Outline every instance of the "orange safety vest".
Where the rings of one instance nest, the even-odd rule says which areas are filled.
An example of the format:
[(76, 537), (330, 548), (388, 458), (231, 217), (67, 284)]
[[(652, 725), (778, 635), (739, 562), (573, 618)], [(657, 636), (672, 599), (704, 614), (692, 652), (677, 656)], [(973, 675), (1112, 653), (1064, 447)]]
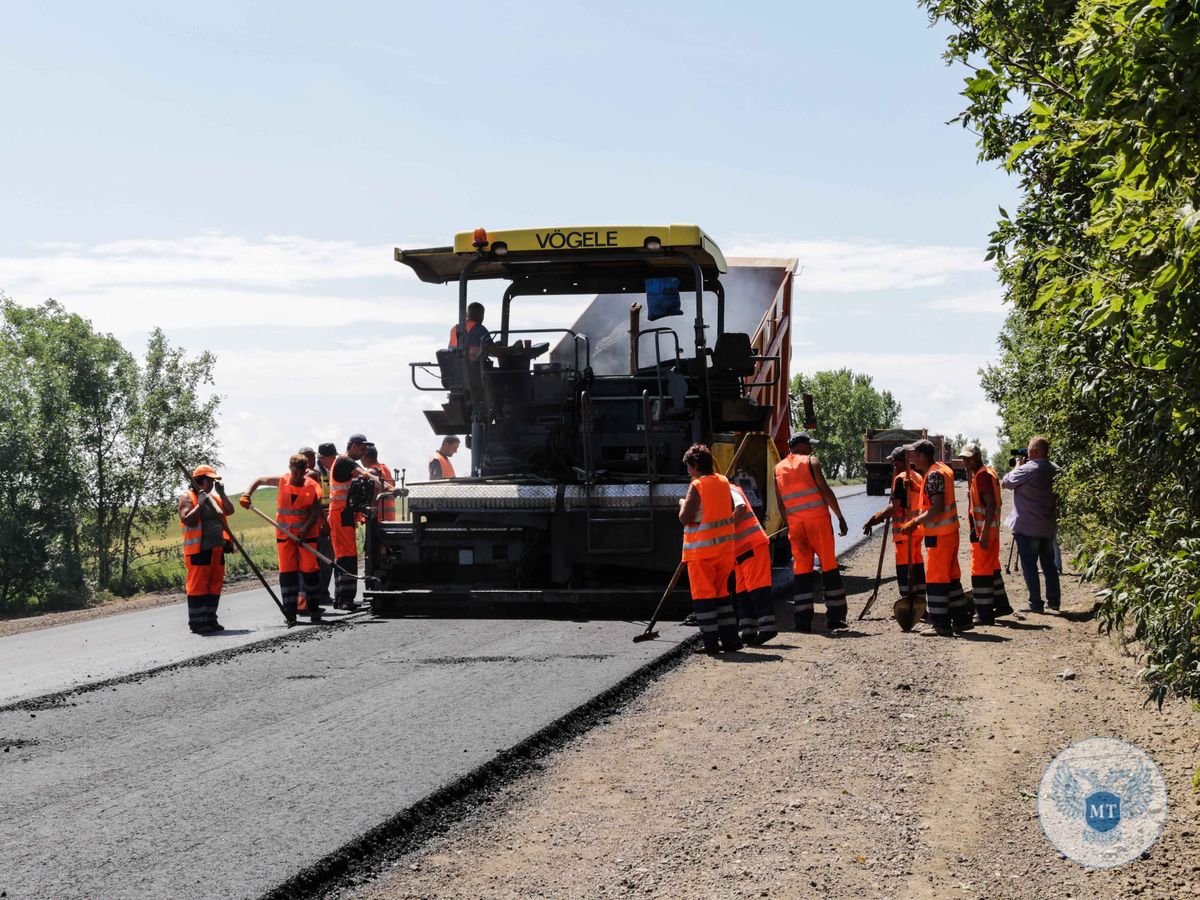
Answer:
[[(195, 525), (187, 525), (181, 517), (180, 521), (183, 534), (182, 545), (183, 556), (189, 556), (202, 551), (203, 527), (203, 509), (200, 515)], [(227, 517), (222, 511), (223, 539), (229, 539)], [(186, 493), (192, 505), (196, 506), (198, 502), (198, 497), (195, 491), (190, 490)]]
[(735, 555), (739, 557), (746, 552), (754, 549), (769, 542), (768, 536), (762, 527), (748, 500), (744, 491), (739, 484), (731, 484), (732, 489), (738, 493), (745, 505), (734, 509), (735, 537)]
[(1000, 524), (1000, 512), (1002, 500), (1001, 486), (996, 471), (988, 466), (981, 466), (979, 470), (972, 475), (968, 483), (968, 492), (975, 532), (977, 536), (983, 533), (986, 516), (986, 506), (977, 480), (982, 473), (987, 472), (992, 477), (992, 491), (995, 503), (994, 521), (990, 531), (998, 532)]
[[(330, 513), (345, 509), (348, 501), (349, 489), (354, 473), (349, 480), (339, 481), (333, 476), (333, 469), (331, 465), (329, 477), (330, 481), (329, 508)], [(357, 468), (351, 471), (356, 472)]]
[(778, 496), (789, 522), (798, 522), (828, 519), (827, 504), (816, 483), (811, 465), (811, 458), (807, 455), (791, 454), (776, 465), (775, 476)]
[(455, 471), (453, 465), (448, 457), (437, 451), (430, 457), (430, 462), (437, 460), (440, 464), (443, 478), (455, 478)]
[[(291, 533), (306, 521), (312, 506), (321, 502), (321, 487), (311, 479), (306, 477), (301, 487), (292, 485), (290, 473), (280, 476), (277, 494), (276, 519), (279, 524), (288, 528)], [(298, 536), (304, 539), (316, 538), (319, 530), (319, 516), (308, 529)], [(288, 540), (287, 534), (278, 527), (276, 533), (277, 540)]]
[[(932, 463), (924, 476), (926, 481), (933, 472), (938, 472), (943, 476), (944, 488), (944, 509), (937, 519), (926, 519), (923, 525), (925, 535), (933, 537), (958, 533), (957, 509), (954, 490), (954, 474), (952, 469), (943, 462), (937, 461)], [(930, 500), (923, 489), (921, 495), (921, 511), (930, 508)]]
[[(453, 349), (458, 347), (458, 343), (459, 325), (454, 325), (451, 329), (448, 347)], [(465, 325), (465, 331), (469, 334), (472, 329), (478, 324), (475, 320), (467, 319)]]
[[(379, 500), (376, 520), (382, 522), (396, 520), (396, 501), (394, 496), (387, 496)], [(370, 468), (383, 480), (385, 490), (391, 490), (395, 484), (394, 478), (391, 474), (391, 468), (380, 462)]]
[(911, 535), (916, 541), (923, 537), (924, 533), (923, 527), (919, 526), (909, 535), (905, 535), (900, 532), (900, 526), (917, 516), (921, 509), (921, 497), (923, 490), (923, 479), (920, 474), (912, 470), (907, 470), (894, 477), (893, 490), (897, 481), (901, 482), (905, 492), (906, 505), (904, 514), (893, 522), (893, 537), (896, 544), (905, 544)]
[(691, 483), (700, 495), (701, 507), (701, 521), (684, 526), (682, 557), (684, 561), (718, 558), (725, 555), (732, 557), (734, 549), (734, 526), (733, 505), (730, 484), (723, 475), (713, 474), (694, 479)]

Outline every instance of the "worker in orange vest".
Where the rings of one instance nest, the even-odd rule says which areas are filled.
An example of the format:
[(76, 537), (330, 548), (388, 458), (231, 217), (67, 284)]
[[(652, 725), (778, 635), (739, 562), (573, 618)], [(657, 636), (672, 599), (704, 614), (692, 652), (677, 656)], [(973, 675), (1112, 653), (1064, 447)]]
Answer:
[(753, 645), (760, 645), (777, 636), (772, 589), (772, 574), (769, 538), (756, 515), (742, 486), (732, 482), (731, 489), (734, 493), (734, 544), (736, 583), (736, 603), (741, 641)]
[(961, 584), (961, 572), (958, 560), (959, 530), (953, 470), (943, 462), (935, 460), (936, 451), (931, 441), (921, 440), (914, 445), (913, 464), (923, 476), (920, 511), (899, 528), (906, 536), (920, 528), (924, 530), (927, 606), (929, 621), (938, 635), (951, 636), (955, 630), (964, 631), (972, 629), (972, 613)]
[(450, 435), (443, 438), (440, 448), (429, 459), (429, 479), (434, 480), (455, 477), (455, 470), (450, 458), (458, 451), (460, 444), (460, 439), (454, 435)]
[(863, 527), (863, 534), (869, 534), (872, 528), (890, 518), (894, 526), (893, 537), (897, 583), (901, 600), (907, 599), (910, 585), (915, 597), (925, 597), (925, 568), (921, 545), (924, 533), (919, 527), (907, 536), (900, 530), (903, 524), (916, 516), (919, 511), (923, 480), (920, 474), (908, 465), (912, 452), (911, 445), (894, 448), (889, 457), (893, 470), (892, 490), (889, 505), (873, 515)]
[(827, 624), (830, 629), (846, 628), (847, 605), (844, 586), (838, 566), (829, 509), (837, 518), (840, 536), (848, 534), (848, 527), (836, 497), (825, 479), (819, 460), (812, 455), (813, 439), (805, 433), (797, 433), (789, 442), (790, 454), (776, 465), (774, 473), (777, 495), (786, 515), (793, 559), (793, 594), (795, 625), (800, 632), (811, 632), (815, 586), (814, 555), (819, 559)]
[(705, 653), (734, 652), (743, 646), (739, 639), (729, 583), (735, 567), (734, 496), (727, 478), (714, 472), (712, 453), (705, 444), (693, 444), (685, 454), (683, 461), (692, 480), (685, 496), (680, 502), (679, 520), (683, 528), (682, 560), (686, 563), (695, 617), (699, 628)]
[(253, 481), (238, 502), (246, 510), (252, 505), (252, 496), (259, 487), (276, 486), (276, 540), (280, 588), (285, 616), (294, 622), (298, 612), (301, 580), (304, 584), (305, 610), (313, 623), (321, 622), (321, 610), (316, 598), (318, 593), (318, 560), (315, 553), (302, 548), (289, 534), (298, 538), (310, 549), (316, 551), (322, 510), (320, 484), (307, 475), (309, 465), (304, 453), (296, 453), (289, 459), (288, 472), (280, 476), (263, 476)]
[(234, 509), (213, 466), (203, 465), (193, 469), (192, 478), (200, 492), (189, 490), (178, 498), (177, 508), (182, 530), (182, 551), (185, 564), (189, 628), (193, 633), (208, 634), (225, 630), (216, 619), (224, 575), (224, 547), (229, 539), (227, 517)]
[(348, 439), (345, 454), (337, 456), (330, 469), (330, 497), (328, 517), (334, 556), (337, 567), (334, 571), (335, 597), (334, 608), (351, 611), (359, 608), (354, 599), (357, 592), (358, 555), (357, 546), (357, 523), (354, 512), (347, 507), (351, 482), (358, 478), (369, 478), (378, 490), (382, 485), (381, 479), (366, 470), (361, 461), (368, 440), (362, 433), (354, 433)]
[(376, 475), (382, 483), (382, 490), (377, 493), (376, 501), (375, 518), (377, 522), (396, 521), (396, 504), (395, 497), (390, 495), (381, 497), (377, 494), (391, 491), (395, 486), (395, 477), (392, 469), (379, 461), (377, 447), (371, 442), (364, 450), (363, 462), (369, 471)]
[(970, 511), (971, 580), (976, 616), (979, 624), (991, 625), (997, 617), (1011, 614), (1013, 610), (1008, 600), (1000, 563), (1000, 532), (1002, 499), (1000, 479), (994, 469), (983, 464), (981, 450), (976, 443), (966, 443), (958, 455), (965, 461), (968, 473), (968, 492)]

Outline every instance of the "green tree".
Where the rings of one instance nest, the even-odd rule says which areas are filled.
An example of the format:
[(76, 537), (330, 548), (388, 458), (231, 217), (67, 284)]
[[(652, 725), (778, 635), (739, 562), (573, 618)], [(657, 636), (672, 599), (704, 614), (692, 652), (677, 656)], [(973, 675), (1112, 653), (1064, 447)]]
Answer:
[(989, 464), (990, 456), (987, 449), (978, 437), (967, 438), (961, 433), (959, 433), (949, 440), (953, 454), (958, 454), (967, 443), (975, 443), (980, 449), (982, 463), (985, 465)]
[(167, 343), (160, 330), (152, 333), (141, 365), (112, 335), (96, 333), (88, 321), (52, 302), (26, 309), (2, 297), (0, 339), (0, 449), (6, 464), (0, 515), (0, 613), (85, 605), (93, 587), (126, 593), (137, 587), (129, 568), (145, 530), (170, 519), (175, 483), (174, 458), (216, 462), (212, 420), (220, 398), (202, 396), (212, 381), (213, 357), (206, 352), (193, 359)]
[(1058, 462), (1067, 536), (1074, 538), (1089, 574), (1104, 579), (1102, 622), (1109, 630), (1131, 625), (1143, 652), (1151, 697), (1160, 702), (1172, 691), (1200, 697), (1200, 368), (1195, 364), (1200, 348), (1200, 131), (1195, 124), (1200, 102), (1200, 10), (1193, 0), (920, 0), (933, 19), (953, 26), (946, 57), (969, 66), (961, 123), (979, 134), (980, 159), (999, 163), (1019, 179), (1022, 201), (1012, 215), (1003, 209), (990, 248), (1013, 309), (1004, 329), (1000, 362), (983, 373), (984, 389), (1002, 410), (1005, 445), (1022, 444), (1034, 431), (1048, 435)]
[(843, 369), (818, 372), (811, 376), (800, 374), (793, 376), (789, 386), (795, 419), (793, 425), (796, 430), (803, 429), (801, 394), (812, 394), (818, 423), (814, 436), (821, 441), (817, 452), (830, 477), (858, 478), (864, 474), (863, 455), (865, 433), (868, 429), (897, 427), (902, 408), (889, 391), (879, 391), (873, 386), (873, 377)]

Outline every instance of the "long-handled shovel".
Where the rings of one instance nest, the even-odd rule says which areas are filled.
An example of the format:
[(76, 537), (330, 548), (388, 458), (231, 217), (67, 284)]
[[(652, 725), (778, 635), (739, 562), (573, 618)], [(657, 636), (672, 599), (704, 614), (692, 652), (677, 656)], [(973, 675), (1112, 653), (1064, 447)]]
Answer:
[(882, 567), (887, 544), (890, 520), (885, 520), (874, 588), (871, 597), (858, 616), (859, 622), (863, 619), (876, 601), (881, 583)]
[(914, 537), (909, 533), (907, 546), (908, 570), (906, 596), (896, 601), (893, 607), (893, 616), (904, 632), (910, 631), (925, 614), (925, 604), (923, 596), (919, 604), (914, 592), (915, 582), (914, 566), (912, 562)]
[[(240, 553), (256, 576), (260, 581), (284, 617), (289, 628), (296, 624), (295, 619), (289, 616), (272, 588), (250, 556), (246, 552), (232, 531), (227, 531), (228, 535), (236, 550)], [(189, 471), (180, 460), (176, 460), (176, 464), (184, 475), (192, 489), (198, 497), (202, 494), (201, 490)], [(213, 496), (209, 494), (208, 499), (215, 510), (223, 516), (224, 511)]]
[(305, 542), (293, 533), (279, 525), (277, 521), (250, 503), (247, 509), (273, 525), (291, 540), (326, 564), (331, 566), (344, 574), (359, 580), (365, 580), (369, 577), (365, 575), (359, 576), (349, 572)]

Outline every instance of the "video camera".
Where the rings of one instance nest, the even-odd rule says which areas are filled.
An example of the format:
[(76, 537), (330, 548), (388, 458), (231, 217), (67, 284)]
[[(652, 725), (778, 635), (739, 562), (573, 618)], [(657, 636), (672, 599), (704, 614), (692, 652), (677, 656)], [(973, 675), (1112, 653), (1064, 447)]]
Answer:
[(356, 478), (351, 481), (347, 496), (347, 509), (353, 512), (371, 515), (375, 494), (374, 482), (366, 478)]
[(1015, 448), (1010, 451), (1009, 470), (1017, 467), (1021, 463), (1025, 461), (1028, 455), (1028, 448)]

